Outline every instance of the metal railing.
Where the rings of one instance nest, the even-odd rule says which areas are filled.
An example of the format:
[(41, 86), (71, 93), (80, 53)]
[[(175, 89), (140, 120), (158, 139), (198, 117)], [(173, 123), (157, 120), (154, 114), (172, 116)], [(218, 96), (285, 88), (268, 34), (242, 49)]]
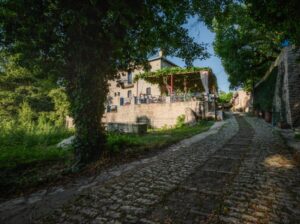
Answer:
[(156, 104), (173, 103), (178, 102), (197, 101), (204, 101), (205, 97), (201, 94), (175, 94), (171, 96), (159, 96), (147, 95), (143, 95), (140, 97), (123, 98), (123, 102), (122, 100), (123, 105), (109, 105), (106, 107), (106, 111), (109, 112), (116, 112), (118, 107), (120, 106), (124, 106), (133, 104), (137, 105), (144, 104)]

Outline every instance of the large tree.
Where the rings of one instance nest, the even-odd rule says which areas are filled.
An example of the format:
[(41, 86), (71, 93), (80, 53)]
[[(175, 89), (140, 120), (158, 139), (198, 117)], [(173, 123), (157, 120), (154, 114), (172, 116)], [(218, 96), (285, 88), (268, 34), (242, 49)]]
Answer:
[(249, 8), (251, 17), (257, 22), (265, 26), (269, 30), (275, 32), (281, 33), (285, 39), (294, 44), (299, 45), (300, 43), (300, 12), (299, 14), (300, 6), (300, 0), (270, 0), (266, 1), (256, 0), (245, 0), (245, 2)]
[(214, 43), (214, 49), (217, 55), (220, 56), (224, 67), (228, 74), (231, 87), (242, 87), (250, 90), (256, 82), (262, 78), (271, 64), (276, 58), (280, 52), (281, 47), (280, 43), (282, 39), (281, 35), (270, 31), (260, 24), (254, 21), (249, 15), (249, 9), (246, 5), (240, 4), (233, 4), (228, 6), (227, 10), (225, 15), (213, 21), (213, 29), (216, 34), (216, 37)]
[[(251, 8), (242, 1), (222, 0), (214, 1), (206, 0), (203, 2), (194, 0), (194, 9), (205, 22), (212, 31), (216, 33), (216, 37), (213, 45), (216, 53), (221, 59), (223, 65), (228, 75), (230, 84), (232, 88), (238, 87), (242, 87), (247, 89), (251, 89), (254, 83), (261, 79), (270, 65), (276, 58), (280, 51), (283, 35), (270, 29), (263, 24), (257, 21), (253, 18)], [(212, 6), (210, 12), (206, 12), (210, 5)], [(200, 2), (204, 4), (197, 4)]]
[(105, 147), (105, 136), (101, 122), (104, 111), (104, 104), (108, 90), (107, 81), (114, 78), (119, 70), (125, 70), (132, 69), (138, 66), (147, 66), (147, 56), (159, 48), (167, 54), (185, 58), (188, 64), (197, 57), (201, 58), (206, 55), (203, 45), (197, 44), (187, 34), (187, 30), (182, 27), (189, 15), (191, 5), (189, 0), (155, 0), (139, 1), (129, 0), (125, 1), (113, 0), (108, 1), (96, 0), (63, 0), (5, 0), (0, 2), (0, 48), (4, 49), (9, 52), (18, 52), (23, 66), (30, 69), (37, 67), (42, 70), (55, 75), (64, 82), (71, 105), (71, 111), (76, 127), (76, 140), (75, 144), (77, 159), (80, 164), (89, 162), (98, 158)]

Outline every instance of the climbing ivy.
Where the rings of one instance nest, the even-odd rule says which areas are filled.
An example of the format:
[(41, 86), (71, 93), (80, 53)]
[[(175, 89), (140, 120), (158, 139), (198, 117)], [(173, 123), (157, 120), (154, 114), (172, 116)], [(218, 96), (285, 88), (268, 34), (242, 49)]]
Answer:
[(254, 108), (258, 110), (266, 111), (270, 112), (272, 111), (272, 107), (275, 90), (276, 80), (277, 79), (278, 67), (275, 67), (272, 71), (270, 75), (261, 83), (255, 88), (254, 95)]
[[(153, 72), (148, 71), (143, 73), (141, 73), (135, 76), (135, 82), (142, 79), (152, 84), (158, 84), (161, 90), (161, 92), (166, 94), (168, 93), (166, 85), (170, 85), (170, 78), (173, 74), (173, 82), (175, 92), (203, 92), (204, 88), (200, 78), (200, 71), (207, 71), (209, 76), (208, 75), (209, 81), (209, 90), (217, 89), (217, 85), (216, 78), (212, 71), (210, 67), (189, 67), (185, 68), (175, 67), (166, 67)], [(186, 85), (186, 90), (185, 88)]]

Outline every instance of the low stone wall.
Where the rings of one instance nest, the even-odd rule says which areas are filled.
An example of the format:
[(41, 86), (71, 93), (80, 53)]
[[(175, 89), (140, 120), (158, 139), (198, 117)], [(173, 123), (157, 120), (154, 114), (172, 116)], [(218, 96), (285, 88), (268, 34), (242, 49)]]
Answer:
[(135, 123), (107, 123), (107, 131), (110, 132), (128, 133), (143, 134), (145, 134), (147, 131), (147, 124)]
[[(126, 105), (118, 108), (118, 112), (111, 112), (105, 114), (102, 120), (105, 123), (135, 123), (139, 122), (144, 123), (148, 123), (152, 127), (158, 128), (162, 127), (166, 125), (168, 126), (172, 126), (176, 124), (176, 120), (178, 116), (182, 115), (186, 115), (187, 111), (191, 111), (189, 109), (197, 113), (199, 110), (199, 101), (190, 101), (188, 102), (181, 102), (158, 104), (150, 104), (130, 105)], [(191, 122), (194, 118), (189, 118)]]

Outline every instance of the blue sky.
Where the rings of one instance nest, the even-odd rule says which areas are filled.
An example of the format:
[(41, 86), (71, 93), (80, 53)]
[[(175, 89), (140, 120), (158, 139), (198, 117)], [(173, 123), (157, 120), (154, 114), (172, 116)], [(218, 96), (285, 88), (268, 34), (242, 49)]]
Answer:
[[(189, 31), (189, 35), (194, 38), (196, 42), (202, 42), (208, 44), (208, 51), (211, 55), (209, 59), (203, 60), (198, 60), (194, 61), (194, 66), (201, 67), (210, 67), (216, 75), (218, 80), (219, 90), (224, 90), (222, 91), (228, 92), (229, 90), (229, 83), (228, 81), (226, 72), (225, 72), (220, 60), (215, 54), (213, 48), (212, 44), (214, 40), (215, 36), (215, 34), (208, 30), (206, 26), (203, 22), (199, 22), (196, 18), (191, 18), (188, 22), (185, 27), (187, 27)], [(168, 57), (168, 59), (180, 66), (185, 66), (185, 64), (180, 58), (172, 57)]]

